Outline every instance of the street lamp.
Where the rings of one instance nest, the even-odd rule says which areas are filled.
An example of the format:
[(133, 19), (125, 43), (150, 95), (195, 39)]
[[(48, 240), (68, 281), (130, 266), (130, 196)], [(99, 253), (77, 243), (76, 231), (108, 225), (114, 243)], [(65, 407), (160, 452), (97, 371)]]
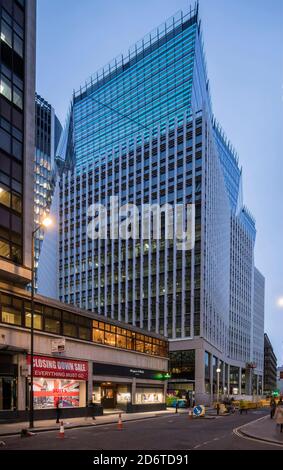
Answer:
[(32, 243), (31, 252), (32, 262), (31, 269), (32, 273), (31, 286), (31, 333), (30, 356), (30, 367), (31, 365), (30, 374), (30, 396), (29, 419), (29, 427), (32, 428), (34, 427), (34, 405), (33, 382), (33, 366), (34, 344), (34, 287), (35, 289), (34, 282), (35, 278), (34, 273), (34, 245), (35, 235), (37, 231), (44, 227), (49, 227), (52, 223), (52, 219), (49, 217), (45, 217), (41, 222), (32, 232)]
[(219, 386), (220, 384), (219, 385), (220, 379), (219, 381), (220, 377), (221, 370), (219, 366), (216, 370), (217, 376), (217, 405), (219, 402)]

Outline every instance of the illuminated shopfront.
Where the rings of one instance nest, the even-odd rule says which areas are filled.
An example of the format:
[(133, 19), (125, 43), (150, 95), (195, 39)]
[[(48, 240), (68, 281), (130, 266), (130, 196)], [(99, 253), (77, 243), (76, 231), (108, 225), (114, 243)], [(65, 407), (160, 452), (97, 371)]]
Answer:
[[(104, 409), (115, 408), (128, 409), (130, 405), (150, 405), (152, 408), (154, 405), (161, 406), (165, 404), (164, 382), (166, 374), (155, 370), (126, 367), (114, 364), (98, 363), (93, 363), (93, 379), (94, 377), (92, 399), (93, 403), (102, 405)], [(95, 381), (95, 378), (106, 377), (104, 381)]]
[[(88, 365), (87, 361), (79, 361), (59, 358), (40, 356), (34, 356), (33, 365), (34, 363), (34, 378), (33, 382), (34, 398), (34, 409), (56, 408), (58, 406), (61, 408), (71, 408), (82, 407), (86, 405), (86, 382), (88, 378)], [(30, 365), (30, 356), (28, 356), (27, 361)]]

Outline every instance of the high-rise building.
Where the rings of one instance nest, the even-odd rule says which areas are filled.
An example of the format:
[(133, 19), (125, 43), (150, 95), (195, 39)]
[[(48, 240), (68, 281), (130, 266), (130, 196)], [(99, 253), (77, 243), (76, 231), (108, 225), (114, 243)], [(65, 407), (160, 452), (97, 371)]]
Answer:
[(277, 359), (275, 354), (270, 340), (267, 334), (265, 332), (264, 337), (264, 392), (270, 394), (277, 389)]
[[(262, 364), (254, 364), (254, 351), (253, 336), (254, 318), (264, 313), (262, 309), (254, 310), (254, 267), (255, 221), (243, 203), (241, 170), (235, 153), (213, 116), (201, 36), (198, 6), (187, 12), (176, 15), (94, 76), (74, 95), (60, 155), (66, 161), (66, 169), (59, 182), (56, 201), (59, 224), (58, 254), (59, 260), (57, 285), (53, 293), (61, 300), (112, 318), (164, 334), (170, 338), (171, 372), (170, 392), (181, 390), (194, 394), (200, 401), (209, 401), (219, 388), (220, 393), (251, 394), (253, 382), (259, 392), (262, 379)], [(109, 235), (114, 225), (111, 219), (106, 220), (108, 239), (92, 240), (88, 235), (88, 207), (92, 204), (103, 204), (110, 216), (114, 196), (118, 197), (117, 207), (130, 203), (141, 209), (144, 204), (193, 204), (195, 209), (194, 247), (189, 250), (179, 250), (176, 235), (171, 241), (165, 238), (168, 220), (161, 219), (161, 238), (141, 237), (124, 240)], [(43, 274), (41, 288), (43, 293), (48, 283)], [(49, 251), (43, 249), (43, 265), (47, 259)]]
[(283, 366), (277, 368), (277, 389), (279, 392), (281, 397), (283, 394)]
[(0, 50), (0, 160), (0, 273), (1, 279), (9, 279), (16, 283), (28, 283), (31, 279), (31, 228), (33, 224), (33, 163), (29, 156), (34, 153), (34, 99), (35, 77), (35, 1), (11, 0), (0, 0), (1, 29)]
[[(62, 127), (58, 118), (55, 113), (54, 108), (43, 98), (36, 93), (35, 102), (35, 157), (34, 180), (34, 222), (35, 226), (39, 225), (44, 216), (48, 215), (50, 210), (53, 193), (56, 181), (56, 151), (62, 131)], [(35, 269), (35, 287), (37, 290), (37, 270), (39, 257), (44, 234), (44, 230), (40, 229), (36, 233), (34, 245)]]

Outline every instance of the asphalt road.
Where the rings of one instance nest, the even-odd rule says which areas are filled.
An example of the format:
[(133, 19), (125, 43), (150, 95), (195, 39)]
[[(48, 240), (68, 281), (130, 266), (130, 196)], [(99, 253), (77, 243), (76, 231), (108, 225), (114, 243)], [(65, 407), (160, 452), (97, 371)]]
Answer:
[(149, 450), (273, 450), (282, 450), (282, 448), (275, 446), (242, 438), (233, 434), (233, 429), (258, 418), (266, 414), (266, 412), (256, 411), (242, 416), (238, 414), (214, 419), (199, 419), (189, 420), (187, 415), (182, 414), (178, 415), (166, 416), (132, 422), (124, 422), (122, 430), (117, 429), (117, 425), (105, 425), (66, 430), (64, 439), (59, 438), (58, 432), (43, 432), (29, 438), (20, 438), (19, 436), (7, 437), (3, 439), (6, 445), (1, 450), (59, 450)]

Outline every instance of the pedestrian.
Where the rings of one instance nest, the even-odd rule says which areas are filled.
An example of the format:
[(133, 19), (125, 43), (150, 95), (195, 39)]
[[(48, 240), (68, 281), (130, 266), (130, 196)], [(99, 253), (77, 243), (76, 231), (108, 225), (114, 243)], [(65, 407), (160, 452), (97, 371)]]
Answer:
[(61, 412), (60, 407), (60, 401), (59, 397), (56, 397), (55, 401), (56, 415), (56, 423), (59, 424), (60, 422), (60, 413), (61, 415), (60, 410)]
[(276, 402), (274, 397), (272, 397), (270, 401), (270, 417), (272, 420), (275, 414), (276, 408)]
[(282, 397), (281, 397), (276, 408), (275, 414), (276, 424), (279, 425), (280, 425), (280, 431), (282, 434), (283, 430), (283, 404)]

